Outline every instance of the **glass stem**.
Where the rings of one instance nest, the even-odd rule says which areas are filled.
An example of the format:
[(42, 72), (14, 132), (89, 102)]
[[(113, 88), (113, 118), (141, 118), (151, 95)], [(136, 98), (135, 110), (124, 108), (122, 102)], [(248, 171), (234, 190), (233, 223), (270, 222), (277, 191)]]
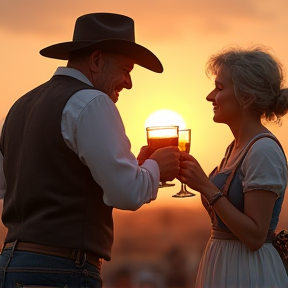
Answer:
[(185, 191), (184, 187), (186, 186), (184, 186), (185, 184), (181, 182), (181, 191)]

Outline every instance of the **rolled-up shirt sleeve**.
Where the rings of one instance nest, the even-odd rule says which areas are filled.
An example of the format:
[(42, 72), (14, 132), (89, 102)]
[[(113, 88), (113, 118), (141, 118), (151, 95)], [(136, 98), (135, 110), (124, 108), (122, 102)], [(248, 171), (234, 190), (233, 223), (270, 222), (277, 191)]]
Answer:
[(158, 165), (154, 160), (146, 160), (140, 168), (136, 159), (131, 150), (131, 143), (126, 135), (123, 123), (118, 110), (115, 105), (107, 95), (97, 90), (84, 90), (77, 93), (71, 97), (63, 111), (62, 123), (61, 124), (63, 137), (69, 147), (78, 155), (80, 159), (90, 170), (93, 178), (100, 186), (103, 190), (103, 200), (106, 205), (125, 210), (136, 210), (144, 204), (156, 199), (160, 175)]

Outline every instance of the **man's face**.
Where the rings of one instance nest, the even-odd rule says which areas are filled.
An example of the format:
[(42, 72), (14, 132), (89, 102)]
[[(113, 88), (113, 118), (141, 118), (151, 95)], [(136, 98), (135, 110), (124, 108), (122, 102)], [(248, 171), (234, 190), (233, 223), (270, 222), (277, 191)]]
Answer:
[(94, 87), (99, 90), (107, 94), (115, 104), (118, 100), (119, 94), (121, 90), (125, 88), (130, 90), (132, 87), (132, 82), (130, 74), (134, 66), (134, 61), (127, 57), (119, 54), (103, 53), (102, 52), (101, 59), (99, 62), (99, 71), (97, 75), (94, 80)]

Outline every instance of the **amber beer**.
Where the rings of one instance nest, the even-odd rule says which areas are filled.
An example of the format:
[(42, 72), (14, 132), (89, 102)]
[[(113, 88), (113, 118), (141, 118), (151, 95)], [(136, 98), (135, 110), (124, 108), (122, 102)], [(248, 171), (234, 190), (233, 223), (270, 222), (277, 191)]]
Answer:
[(185, 152), (189, 153), (190, 151), (191, 133), (191, 129), (180, 129), (179, 132), (179, 150)]
[(178, 146), (178, 137), (170, 137), (164, 138), (160, 137), (162, 138), (148, 138), (148, 146), (152, 149), (150, 150), (156, 151), (157, 149), (169, 146)]
[(190, 151), (190, 142), (184, 141), (180, 141), (179, 139), (179, 143), (178, 147), (179, 145), (179, 150), (185, 152), (189, 153)]
[(148, 127), (146, 128), (147, 134), (147, 141), (148, 145), (151, 149), (153, 152), (160, 148), (166, 147), (169, 146), (178, 146), (178, 134), (179, 126), (156, 126), (152, 127)]

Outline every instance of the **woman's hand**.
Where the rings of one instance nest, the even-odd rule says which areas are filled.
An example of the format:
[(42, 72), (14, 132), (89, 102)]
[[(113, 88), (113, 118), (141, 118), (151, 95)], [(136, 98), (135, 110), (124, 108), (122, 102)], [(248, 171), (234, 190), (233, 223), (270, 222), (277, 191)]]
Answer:
[[(185, 152), (181, 152), (180, 163), (180, 168), (179, 173), (177, 177), (178, 180), (186, 184), (192, 189), (199, 192), (209, 199), (209, 196), (213, 195), (213, 193), (217, 192), (217, 188), (214, 185), (209, 179), (196, 159), (191, 155)], [(205, 194), (206, 190), (209, 195)]]
[(184, 183), (190, 187), (190, 188), (199, 192), (201, 192), (201, 188), (206, 182), (210, 181), (204, 172), (197, 160), (191, 155), (187, 153), (183, 152), (181, 153), (180, 162), (180, 168), (179, 173), (177, 177), (178, 180)]

